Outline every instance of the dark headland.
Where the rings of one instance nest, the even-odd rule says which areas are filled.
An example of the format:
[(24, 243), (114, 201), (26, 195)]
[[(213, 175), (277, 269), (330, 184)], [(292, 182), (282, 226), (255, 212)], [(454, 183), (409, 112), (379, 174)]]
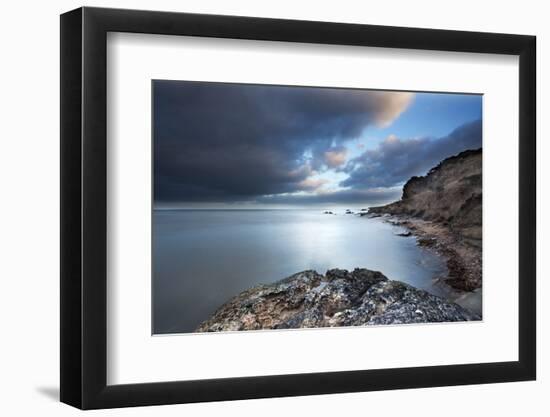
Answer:
[[(333, 269), (322, 275), (314, 271), (303, 271), (275, 283), (253, 287), (237, 295), (224, 304), (208, 319), (199, 325), (196, 331), (201, 332), (351, 326), (481, 320), (480, 316), (447, 299), (433, 295), (402, 282), (389, 280), (383, 273), (366, 269), (345, 270)], [(361, 211), (360, 216), (377, 217), (406, 229), (402, 236), (415, 236), (418, 244), (436, 252), (446, 260), (448, 272), (444, 282), (454, 289), (467, 292), (481, 288), (482, 191), (482, 149), (466, 151), (444, 160), (422, 177), (412, 177), (404, 186), (401, 200), (381, 207), (371, 207), (367, 212)]]

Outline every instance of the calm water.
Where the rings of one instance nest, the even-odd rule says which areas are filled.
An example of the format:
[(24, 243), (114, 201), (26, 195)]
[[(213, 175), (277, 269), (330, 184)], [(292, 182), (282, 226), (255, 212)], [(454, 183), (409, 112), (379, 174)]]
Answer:
[(337, 215), (327, 215), (317, 210), (163, 210), (153, 212), (153, 285), (154, 333), (191, 332), (226, 301), (243, 290), (261, 283), (270, 283), (306, 269), (314, 269), (321, 273), (331, 268), (351, 269), (359, 267), (382, 271), (388, 278), (403, 281), (438, 295), (444, 295), (444, 290), (433, 281), (446, 273), (445, 265), (439, 258), (416, 245), (414, 238), (395, 236), (402, 230), (379, 220), (344, 214), (340, 209)]

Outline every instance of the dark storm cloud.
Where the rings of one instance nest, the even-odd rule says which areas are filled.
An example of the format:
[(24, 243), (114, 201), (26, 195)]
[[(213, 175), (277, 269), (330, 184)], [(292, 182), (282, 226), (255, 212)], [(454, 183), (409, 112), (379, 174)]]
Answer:
[(376, 149), (366, 151), (358, 157), (350, 161), (343, 170), (350, 176), (339, 185), (352, 188), (375, 187), (391, 187), (402, 183), (415, 175), (423, 175), (442, 160), (467, 149), (476, 149), (482, 147), (482, 125), (480, 120), (461, 125), (447, 136), (439, 139), (428, 138), (403, 140), (393, 136), (386, 138)]
[(154, 81), (154, 155), (155, 201), (195, 201), (214, 202), (251, 200), (260, 196), (311, 190), (313, 182), (308, 179), (315, 171), (342, 165), (342, 142), (359, 136), (365, 127), (373, 124), (381, 126), (387, 125), (407, 107), (413, 96), (409, 93), (313, 88), (169, 81)]

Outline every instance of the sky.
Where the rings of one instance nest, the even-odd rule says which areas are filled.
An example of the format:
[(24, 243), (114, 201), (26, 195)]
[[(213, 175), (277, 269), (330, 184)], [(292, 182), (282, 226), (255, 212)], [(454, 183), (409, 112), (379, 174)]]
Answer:
[(274, 208), (319, 206), (328, 208), (341, 206), (362, 208), (398, 200), (405, 182), (412, 176), (424, 175), (442, 160), (467, 149), (476, 149), (482, 147), (482, 95), (329, 88), (153, 80), (154, 208)]

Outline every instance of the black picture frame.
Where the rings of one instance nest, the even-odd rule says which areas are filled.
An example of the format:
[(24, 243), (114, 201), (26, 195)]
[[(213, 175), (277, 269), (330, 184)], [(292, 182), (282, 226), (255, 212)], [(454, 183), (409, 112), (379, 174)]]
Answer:
[[(83, 7), (61, 15), (61, 354), (61, 401), (82, 409), (89, 409), (290, 396), (534, 380), (536, 376), (536, 81), (536, 38), (532, 36), (273, 19), (96, 8)], [(334, 372), (118, 385), (107, 385), (107, 314), (106, 310), (107, 183), (106, 41), (108, 32), (121, 32), (329, 44), (515, 55), (519, 57), (519, 288), (519, 361)]]

